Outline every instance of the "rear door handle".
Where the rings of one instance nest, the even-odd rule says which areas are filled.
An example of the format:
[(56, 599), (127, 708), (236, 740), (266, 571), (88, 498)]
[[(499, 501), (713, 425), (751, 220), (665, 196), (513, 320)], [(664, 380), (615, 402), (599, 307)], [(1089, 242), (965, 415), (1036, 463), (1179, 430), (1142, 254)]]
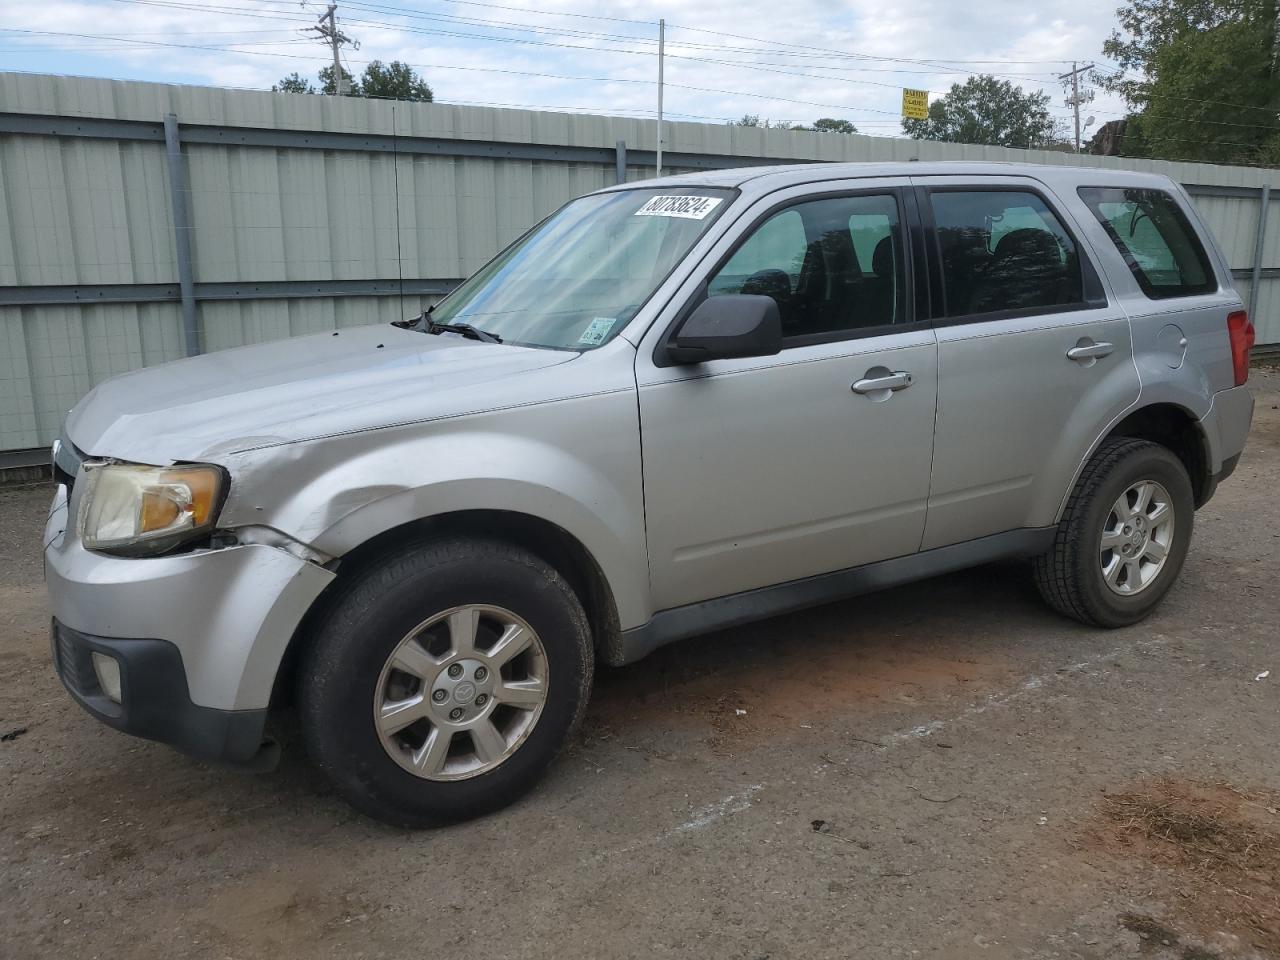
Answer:
[(1067, 351), (1066, 357), (1074, 361), (1089, 361), (1103, 358), (1111, 354), (1115, 348), (1111, 342), (1101, 342), (1083, 341)]
[(850, 386), (853, 392), (864, 395), (885, 391), (896, 391), (904, 389), (912, 385), (915, 379), (909, 372), (899, 371), (890, 373), (857, 380)]

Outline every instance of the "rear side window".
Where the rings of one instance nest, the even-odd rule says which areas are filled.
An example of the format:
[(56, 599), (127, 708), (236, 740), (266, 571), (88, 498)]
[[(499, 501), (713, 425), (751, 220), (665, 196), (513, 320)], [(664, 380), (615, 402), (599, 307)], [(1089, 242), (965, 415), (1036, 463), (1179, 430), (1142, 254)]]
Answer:
[(1075, 307), (1084, 303), (1081, 265), (1076, 245), (1057, 217), (1036, 194), (1019, 190), (936, 191), (930, 195), (942, 268), (948, 318), (997, 313), (1042, 312), (1055, 307)]
[(1129, 267), (1143, 292), (1148, 298), (1159, 299), (1209, 293), (1217, 289), (1216, 279), (1204, 248), (1188, 220), (1172, 196), (1163, 191), (1148, 189), (1081, 187), (1078, 192), (1108, 234)]

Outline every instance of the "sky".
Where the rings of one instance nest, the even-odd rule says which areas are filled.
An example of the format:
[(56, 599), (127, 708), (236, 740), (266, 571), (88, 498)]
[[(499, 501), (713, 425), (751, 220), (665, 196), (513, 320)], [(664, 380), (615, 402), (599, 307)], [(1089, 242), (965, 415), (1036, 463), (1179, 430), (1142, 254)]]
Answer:
[[(338, 0), (340, 29), (360, 44), (343, 49), (344, 64), (357, 77), (371, 59), (407, 61), (431, 84), (437, 101), (653, 117), (656, 113), (658, 20), (666, 20), (665, 113), (670, 119), (725, 122), (750, 114), (772, 122), (811, 123), (820, 116), (849, 119), (864, 133), (900, 137), (901, 88), (928, 89), (934, 99), (974, 73), (993, 73), (1029, 91), (1044, 89), (1064, 135), (1069, 134), (1071, 113), (1058, 77), (1074, 61), (1104, 64), (1100, 47), (1114, 27), (1117, 0), (989, 0), (892, 2), (885, 0), (617, 0), (405, 0)], [(308, 31), (326, 7), (313, 0), (102, 0), (0, 0), (0, 69), (266, 90), (294, 70), (310, 79), (331, 61), (331, 52)], [(1081, 116), (1096, 118), (1092, 129), (1123, 114), (1121, 101), (1099, 90)]]

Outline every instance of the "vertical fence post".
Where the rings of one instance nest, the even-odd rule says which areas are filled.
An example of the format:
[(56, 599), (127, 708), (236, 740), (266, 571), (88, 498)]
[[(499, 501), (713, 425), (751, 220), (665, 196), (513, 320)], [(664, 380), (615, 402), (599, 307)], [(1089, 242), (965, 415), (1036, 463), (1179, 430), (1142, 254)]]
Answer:
[(616, 167), (616, 183), (620, 184), (625, 183), (626, 179), (627, 149), (625, 140), (618, 140), (615, 145), (616, 155), (615, 159)]
[(175, 236), (175, 249), (179, 281), (186, 355), (194, 356), (203, 352), (196, 318), (191, 246), (191, 221), (186, 170), (183, 164), (178, 119), (175, 113), (167, 113), (164, 119), (164, 125), (171, 198), (171, 206)]
[(1251, 284), (1249, 300), (1249, 315), (1252, 321), (1257, 324), (1257, 307), (1259, 300), (1264, 255), (1265, 241), (1269, 209), (1270, 191), (1270, 185), (1262, 185), (1259, 203), (1258, 216), (1258, 225), (1255, 243), (1254, 260), (1252, 267)]

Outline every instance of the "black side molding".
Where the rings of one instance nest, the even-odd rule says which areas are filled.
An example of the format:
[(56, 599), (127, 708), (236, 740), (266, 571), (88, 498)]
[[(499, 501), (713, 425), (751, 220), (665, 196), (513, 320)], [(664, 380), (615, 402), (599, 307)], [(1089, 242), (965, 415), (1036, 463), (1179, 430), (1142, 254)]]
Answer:
[(606, 663), (617, 666), (637, 661), (663, 645), (692, 636), (731, 627), (998, 560), (1035, 556), (1051, 548), (1057, 527), (1019, 529), (901, 557), (682, 606), (657, 613), (644, 625), (622, 632), (617, 642), (604, 651)]

